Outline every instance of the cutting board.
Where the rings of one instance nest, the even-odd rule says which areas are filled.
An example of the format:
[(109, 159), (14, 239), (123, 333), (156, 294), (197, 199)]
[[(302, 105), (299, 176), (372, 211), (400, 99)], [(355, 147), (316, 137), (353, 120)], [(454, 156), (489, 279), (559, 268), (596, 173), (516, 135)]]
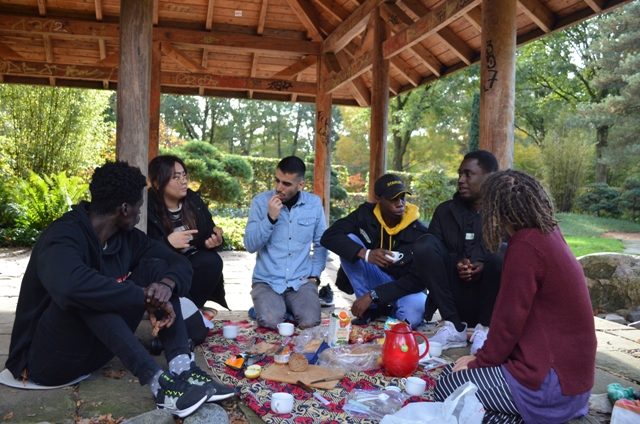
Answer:
[(311, 384), (311, 381), (313, 381), (328, 377), (345, 375), (345, 370), (330, 368), (314, 365), (309, 365), (307, 369), (303, 372), (294, 372), (290, 370), (288, 365), (272, 364), (261, 372), (260, 377), (264, 379), (294, 384), (299, 380), (312, 387), (329, 390), (333, 389), (341, 379)]

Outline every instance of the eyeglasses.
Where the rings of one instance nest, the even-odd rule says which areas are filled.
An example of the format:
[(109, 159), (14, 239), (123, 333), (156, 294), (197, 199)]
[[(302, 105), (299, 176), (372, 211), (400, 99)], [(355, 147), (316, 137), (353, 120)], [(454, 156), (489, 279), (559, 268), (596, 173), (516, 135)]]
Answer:
[(185, 172), (181, 172), (183, 173), (174, 173), (172, 179), (178, 182), (184, 181), (188, 182), (189, 181), (189, 177), (187, 173)]

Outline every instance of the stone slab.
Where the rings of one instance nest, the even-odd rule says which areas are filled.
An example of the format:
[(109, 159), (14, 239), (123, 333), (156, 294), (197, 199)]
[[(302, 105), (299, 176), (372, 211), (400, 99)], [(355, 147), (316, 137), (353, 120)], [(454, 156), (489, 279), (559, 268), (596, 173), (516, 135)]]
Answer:
[(597, 368), (614, 373), (614, 374), (621, 375), (630, 380), (631, 382), (640, 383), (640, 359), (634, 357), (619, 351), (612, 351), (598, 350), (596, 353), (596, 364)]
[(606, 331), (609, 333), (617, 336), (637, 343), (637, 347), (635, 348), (640, 349), (640, 330), (631, 327), (627, 327), (623, 329), (616, 329)]
[(596, 335), (598, 342), (598, 350), (618, 350), (622, 349), (635, 350), (640, 350), (640, 343), (631, 339), (625, 338), (620, 336), (619, 331), (615, 334), (611, 332), (605, 332), (597, 331)]
[(596, 368), (595, 373), (595, 382), (594, 387), (592, 390), (592, 394), (600, 394), (607, 393), (607, 389), (608, 385), (614, 383), (618, 383), (625, 387), (633, 387), (635, 392), (636, 391), (640, 390), (640, 384), (635, 383), (603, 370)]
[(626, 326), (616, 323), (602, 319), (603, 318), (594, 317), (595, 327), (597, 331), (602, 330), (612, 330), (619, 329), (627, 327)]
[(76, 406), (77, 386), (73, 386), (69, 388), (39, 391), (15, 389), (0, 385), (0, 418), (12, 413), (14, 418), (5, 422), (26, 424), (33, 423), (39, 423), (46, 421), (58, 424), (75, 424), (73, 417), (76, 412)]

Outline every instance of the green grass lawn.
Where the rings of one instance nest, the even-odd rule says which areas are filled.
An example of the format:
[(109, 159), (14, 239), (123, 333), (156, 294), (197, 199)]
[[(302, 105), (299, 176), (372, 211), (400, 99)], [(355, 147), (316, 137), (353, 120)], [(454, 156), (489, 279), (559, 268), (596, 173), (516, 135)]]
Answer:
[(588, 254), (602, 252), (615, 252), (620, 253), (624, 251), (625, 246), (623, 242), (617, 239), (605, 238), (600, 238), (603, 233), (612, 232), (640, 233), (640, 224), (622, 220), (610, 218), (603, 218), (590, 215), (560, 213), (556, 215), (560, 223), (560, 227), (570, 248), (576, 257), (582, 256)]

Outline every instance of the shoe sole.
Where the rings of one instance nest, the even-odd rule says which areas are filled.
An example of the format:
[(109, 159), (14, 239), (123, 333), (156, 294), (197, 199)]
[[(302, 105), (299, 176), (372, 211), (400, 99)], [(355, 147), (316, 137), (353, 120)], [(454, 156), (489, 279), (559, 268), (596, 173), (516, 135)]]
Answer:
[(157, 409), (167, 409), (171, 414), (180, 418), (183, 418), (193, 413), (203, 404), (207, 401), (207, 396), (204, 396), (202, 399), (195, 404), (188, 408), (182, 410), (174, 411), (171, 410), (167, 408), (162, 407), (159, 405), (157, 405)]
[(236, 394), (234, 393), (230, 393), (226, 394), (219, 394), (221, 395), (215, 394), (209, 397), (206, 401), (207, 403), (214, 402), (222, 400), (227, 399), (234, 396)]
[(452, 342), (454, 343), (449, 343), (445, 344), (442, 348), (444, 350), (455, 348), (460, 348), (465, 347), (467, 346), (467, 342), (456, 342), (458, 343)]

